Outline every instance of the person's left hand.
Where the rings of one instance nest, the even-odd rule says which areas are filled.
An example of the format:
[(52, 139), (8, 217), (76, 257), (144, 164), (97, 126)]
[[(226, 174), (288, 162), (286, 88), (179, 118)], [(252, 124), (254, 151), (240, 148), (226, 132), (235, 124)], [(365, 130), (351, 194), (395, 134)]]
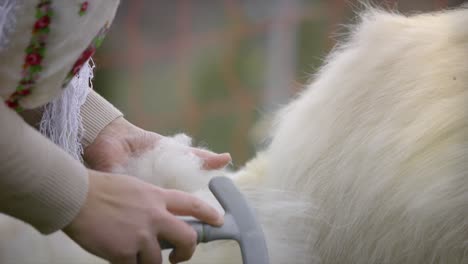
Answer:
[[(133, 156), (137, 156), (156, 146), (163, 136), (152, 132), (146, 131), (132, 124), (121, 116), (113, 121), (102, 130), (92, 144), (86, 147), (84, 151), (84, 159), (90, 168), (101, 171), (110, 172), (112, 168), (119, 165), (123, 166), (127, 163), (129, 158)], [(196, 148), (187, 147), (187, 150), (192, 152), (203, 160), (203, 168), (208, 170), (217, 169), (221, 169), (231, 162), (231, 157), (229, 153), (219, 154)]]

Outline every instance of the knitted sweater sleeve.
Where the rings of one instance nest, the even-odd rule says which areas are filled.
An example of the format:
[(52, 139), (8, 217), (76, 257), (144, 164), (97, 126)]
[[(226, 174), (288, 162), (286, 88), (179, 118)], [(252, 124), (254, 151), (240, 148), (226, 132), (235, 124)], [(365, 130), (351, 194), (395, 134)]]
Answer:
[(84, 131), (84, 134), (82, 142), (84, 148), (91, 144), (95, 139), (98, 135), (101, 130), (114, 120), (119, 117), (124, 115), (110, 103), (97, 93), (93, 89), (88, 95), (86, 100), (84, 104), (81, 108), (81, 114)]
[(62, 150), (30, 126), (15, 112), (11, 110), (1, 103), (0, 110), (0, 212), (7, 214), (24, 221), (32, 225), (43, 234), (49, 234), (66, 226), (78, 213), (87, 196), (88, 184), (88, 173), (85, 167)]
[[(88, 173), (84, 165), (74, 159), (29, 125), (16, 113), (1, 103), (0, 109), (0, 211), (30, 224), (45, 235), (63, 228), (77, 215), (86, 198), (88, 187)], [(96, 92), (91, 91), (81, 109), (81, 113), (85, 132), (83, 142), (85, 147), (94, 141), (101, 130), (111, 122), (123, 114), (119, 111)], [(40, 115), (38, 114), (31, 119), (37, 121)]]
[[(101, 130), (114, 120), (119, 117), (123, 116), (123, 114), (109, 102), (92, 89), (88, 95), (84, 104), (80, 109), (84, 133), (82, 143), (84, 148), (91, 144), (95, 139)], [(41, 109), (34, 109), (21, 112), (22, 118), (30, 125), (37, 128), (41, 119), (42, 113)]]

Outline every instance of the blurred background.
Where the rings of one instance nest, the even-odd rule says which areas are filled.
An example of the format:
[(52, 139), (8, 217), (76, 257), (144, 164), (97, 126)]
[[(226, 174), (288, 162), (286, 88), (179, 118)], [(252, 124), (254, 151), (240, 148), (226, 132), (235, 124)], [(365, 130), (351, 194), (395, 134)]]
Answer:
[[(115, 21), (102, 47), (95, 57), (97, 68), (94, 88), (125, 113), (127, 119), (143, 128), (167, 135), (183, 132), (192, 136), (197, 144), (218, 152), (230, 152), (233, 157), (234, 166), (239, 166), (252, 157), (273, 111), (288, 101), (292, 95), (301, 90), (316, 70), (343, 30), (342, 24), (355, 22), (354, 12), (361, 8), (357, 1), (345, 0), (165, 0), (132, 0), (122, 2)], [(436, 10), (456, 5), (464, 1), (436, 0), (392, 0), (372, 2), (407, 13)]]

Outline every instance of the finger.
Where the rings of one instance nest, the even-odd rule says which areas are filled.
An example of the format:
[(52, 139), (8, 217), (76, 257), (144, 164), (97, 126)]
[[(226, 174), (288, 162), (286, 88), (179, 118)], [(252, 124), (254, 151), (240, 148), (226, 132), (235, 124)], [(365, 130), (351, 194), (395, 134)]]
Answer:
[(169, 259), (171, 263), (176, 263), (185, 261), (190, 259), (194, 252), (197, 244), (197, 235), (194, 229), (183, 221), (168, 213), (167, 215), (163, 217), (164, 221), (157, 223), (162, 227), (157, 237), (164, 240), (168, 242), (174, 246), (174, 250), (170, 254)]
[(228, 165), (232, 160), (232, 159), (229, 153), (218, 154), (208, 151), (200, 149), (194, 148), (192, 148), (192, 152), (197, 156), (202, 159), (203, 163), (203, 169), (210, 170), (221, 169)]
[(198, 219), (211, 225), (219, 226), (223, 224), (224, 220), (222, 215), (215, 209), (200, 199), (194, 196), (184, 192), (175, 190), (164, 190), (164, 194), (166, 205), (167, 210), (176, 215), (187, 216), (192, 216)]
[(157, 241), (156, 236), (151, 236), (151, 238), (146, 239), (142, 246), (140, 253), (138, 255), (138, 264), (160, 264), (162, 263), (162, 259), (161, 250), (158, 242)]

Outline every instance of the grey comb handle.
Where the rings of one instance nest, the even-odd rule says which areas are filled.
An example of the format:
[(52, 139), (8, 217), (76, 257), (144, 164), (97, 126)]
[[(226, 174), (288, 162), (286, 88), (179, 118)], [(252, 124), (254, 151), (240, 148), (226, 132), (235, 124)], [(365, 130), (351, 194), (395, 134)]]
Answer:
[[(209, 188), (226, 212), (224, 218), (224, 224), (220, 227), (214, 227), (198, 221), (185, 221), (197, 231), (197, 243), (203, 243), (215, 240), (236, 240), (240, 246), (242, 258), (244, 264), (269, 264), (269, 256), (264, 235), (261, 227), (256, 219), (254, 210), (249, 205), (246, 199), (229, 178), (225, 177), (214, 177), (209, 184)], [(162, 250), (174, 247), (167, 242), (159, 241)]]
[[(214, 227), (196, 220), (185, 220), (185, 222), (191, 226), (195, 230), (197, 234), (197, 243), (205, 243), (216, 240), (235, 240), (239, 242), (239, 231), (234, 221), (233, 217), (229, 214), (225, 214), (224, 218), (224, 222), (223, 226), (219, 227)], [(161, 250), (168, 249), (172, 249), (175, 247), (167, 241), (161, 239), (159, 242)]]

